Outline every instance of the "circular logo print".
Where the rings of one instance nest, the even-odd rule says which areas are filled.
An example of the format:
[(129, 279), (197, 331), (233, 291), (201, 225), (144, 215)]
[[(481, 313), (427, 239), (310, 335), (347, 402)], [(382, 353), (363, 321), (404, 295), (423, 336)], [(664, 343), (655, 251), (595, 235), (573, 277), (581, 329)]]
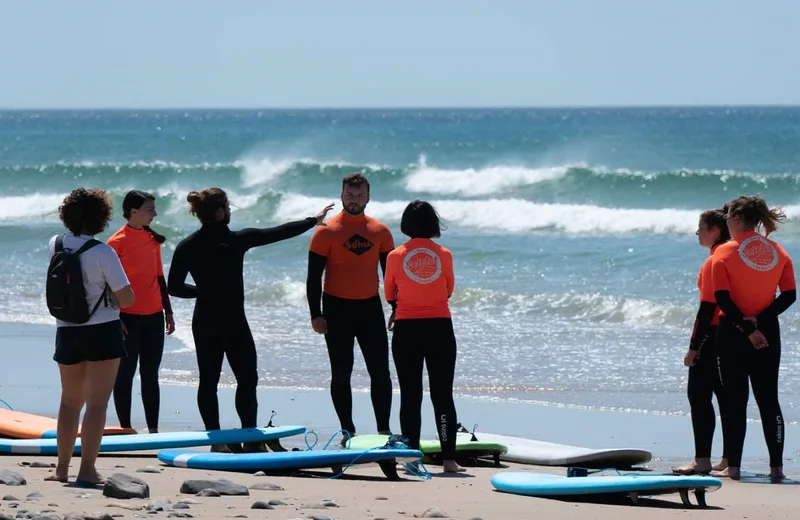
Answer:
[(754, 235), (742, 241), (739, 246), (739, 255), (742, 261), (749, 267), (755, 270), (762, 271), (768, 271), (774, 268), (778, 262), (778, 253), (775, 247), (770, 243), (761, 235)]
[(441, 274), (441, 260), (433, 251), (427, 248), (416, 248), (407, 253), (403, 260), (403, 267), (406, 274), (411, 280), (421, 284), (428, 284), (433, 282), (438, 279)]

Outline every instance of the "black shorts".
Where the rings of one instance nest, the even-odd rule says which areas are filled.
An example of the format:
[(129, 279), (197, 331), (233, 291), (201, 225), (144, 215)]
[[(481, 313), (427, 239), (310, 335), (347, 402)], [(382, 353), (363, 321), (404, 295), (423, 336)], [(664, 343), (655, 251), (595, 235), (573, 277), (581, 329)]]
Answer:
[(95, 362), (127, 357), (120, 319), (108, 322), (84, 326), (78, 326), (58, 327), (56, 332), (54, 360), (58, 363), (64, 365), (72, 365), (84, 362)]

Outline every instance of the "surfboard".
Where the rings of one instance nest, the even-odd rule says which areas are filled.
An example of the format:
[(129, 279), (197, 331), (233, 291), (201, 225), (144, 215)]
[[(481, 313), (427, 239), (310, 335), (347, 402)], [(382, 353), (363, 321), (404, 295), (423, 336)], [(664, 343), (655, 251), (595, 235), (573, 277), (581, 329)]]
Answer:
[[(301, 426), (279, 426), (266, 428), (233, 429), (206, 431), (191, 431), (105, 436), (101, 440), (100, 453), (182, 448), (251, 442), (267, 441), (304, 433), (306, 429)], [(0, 454), (24, 454), (57, 455), (57, 439), (0, 439)], [(77, 438), (74, 455), (80, 455), (80, 438)]]
[(369, 450), (308, 450), (277, 452), (237, 453), (202, 452), (194, 450), (179, 449), (163, 450), (158, 453), (158, 460), (175, 467), (209, 470), (234, 471), (276, 471), (324, 468), (331, 468), (336, 475), (341, 474), (344, 468), (350, 465), (378, 462), (387, 477), (393, 479), (397, 478), (396, 464), (421, 460), (423, 454), (419, 450), (384, 448), (377, 448)]
[[(17, 439), (29, 439), (52, 438), (56, 438), (57, 423), (57, 419), (29, 413), (5, 409), (0, 409), (0, 436)], [(107, 426), (104, 431), (104, 435), (128, 435), (138, 433), (135, 429), (124, 428), (117, 426)]]
[[(628, 448), (597, 449), (567, 445), (510, 436), (480, 432), (475, 432), (474, 435), (479, 441), (492, 442), (507, 446), (507, 452), (500, 454), (499, 458), (503, 461), (544, 466), (582, 466), (588, 468), (629, 468), (637, 464), (646, 463), (652, 459), (652, 453), (644, 449)], [(467, 441), (472, 438), (473, 433), (465, 432), (458, 432), (458, 438)]]
[[(472, 441), (468, 439), (459, 438), (456, 445), (457, 460), (471, 459), (487, 457), (492, 457), (496, 459), (499, 454), (505, 453), (508, 449), (505, 445), (494, 442)], [(358, 434), (350, 439), (350, 450), (366, 450), (385, 445), (390, 436), (379, 434)], [(420, 450), (424, 456), (423, 462), (432, 463), (441, 463), (441, 448), (439, 440), (420, 440)]]
[(500, 472), (492, 476), (490, 480), (493, 487), (499, 492), (537, 497), (612, 494), (626, 494), (636, 503), (639, 497), (675, 493), (679, 493), (684, 504), (690, 506), (688, 491), (694, 491), (699, 505), (705, 507), (705, 492), (718, 490), (722, 485), (721, 480), (715, 477), (701, 476), (631, 474), (621, 475), (574, 477), (569, 477), (544, 473), (526, 472)]

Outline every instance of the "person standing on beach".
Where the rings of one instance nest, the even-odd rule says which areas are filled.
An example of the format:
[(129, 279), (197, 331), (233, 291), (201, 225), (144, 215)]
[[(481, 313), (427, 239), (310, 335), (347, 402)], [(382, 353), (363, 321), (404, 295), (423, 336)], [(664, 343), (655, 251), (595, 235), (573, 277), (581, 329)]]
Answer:
[[(310, 241), (306, 287), (312, 330), (325, 336), (331, 371), (330, 395), (343, 432), (342, 444), (357, 433), (352, 414), (351, 376), (354, 363), (354, 345), (357, 338), (370, 378), (371, 398), (379, 434), (390, 434), (390, 422), (392, 387), (389, 365), (389, 350), (385, 316), (379, 292), (378, 263), (385, 274), (387, 256), (394, 247), (391, 231), (385, 224), (364, 214), (370, 197), (370, 184), (360, 172), (343, 177), (341, 197), (343, 210), (315, 232)], [(324, 288), (322, 281), (324, 271)]]
[(723, 414), (724, 397), (717, 367), (717, 355), (715, 346), (717, 325), (719, 318), (719, 308), (716, 303), (712, 281), (712, 257), (719, 246), (731, 239), (726, 220), (727, 207), (720, 209), (710, 209), (700, 215), (697, 233), (700, 245), (711, 250), (698, 273), (697, 284), (699, 291), (700, 302), (693, 329), (688, 350), (684, 358), (684, 365), (689, 367), (687, 393), (690, 406), (695, 448), (695, 461), (672, 470), (676, 474), (705, 474), (715, 470), (721, 470), (727, 467), (725, 447), (726, 435), (723, 421), (723, 450), (721, 463), (712, 467), (711, 455), (716, 419), (712, 396), (716, 395), (721, 414)]
[(137, 297), (135, 305), (125, 309), (120, 315), (128, 355), (121, 360), (113, 395), (116, 412), (121, 428), (132, 428), (131, 421), (132, 388), (138, 362), (141, 382), (141, 393), (148, 433), (157, 433), (160, 405), (159, 370), (164, 348), (165, 336), (174, 333), (175, 325), (163, 269), (161, 246), (167, 238), (151, 229), (150, 225), (156, 216), (155, 198), (152, 194), (137, 190), (127, 192), (122, 202), (123, 216), (127, 222), (106, 241), (115, 250), (120, 259)]
[[(720, 375), (725, 397), (723, 419), (729, 467), (711, 474), (739, 480), (743, 447), (746, 433), (746, 416), (750, 382), (760, 414), (769, 455), (772, 481), (777, 482), (785, 478), (782, 461), (785, 437), (785, 424), (778, 398), (778, 385), (781, 349), (781, 336), (778, 316), (796, 302), (796, 285), (792, 260), (782, 246), (767, 237), (787, 218), (780, 209), (770, 209), (761, 196), (742, 196), (728, 202), (727, 223), (732, 239), (719, 246), (712, 257), (712, 275), (715, 299), (721, 310), (717, 332), (717, 351)], [(756, 230), (763, 227), (764, 236)], [(780, 295), (775, 297), (776, 289), (780, 289)]]
[(421, 410), (423, 394), (423, 365), (427, 366), (431, 399), (435, 415), (445, 473), (464, 471), (456, 462), (457, 415), (453, 397), (453, 388), (457, 346), (449, 304), (455, 285), (453, 258), (450, 250), (432, 240), (441, 236), (440, 218), (429, 202), (415, 200), (408, 205), (402, 214), (401, 231), (411, 239), (388, 254), (384, 290), (387, 301), (392, 302), (395, 309), (389, 320), (389, 330), (393, 330), (392, 351), (400, 388), (401, 399), (400, 414), (401, 434), (409, 439), (409, 448), (419, 449), (421, 430)]
[[(81, 461), (75, 485), (92, 487), (103, 483), (103, 478), (98, 472), (95, 465), (105, 427), (108, 402), (115, 382), (120, 360), (126, 355), (119, 309), (131, 307), (135, 302), (135, 296), (122, 265), (114, 249), (93, 237), (106, 229), (112, 216), (112, 200), (109, 194), (99, 189), (77, 188), (65, 197), (58, 209), (60, 218), (68, 232), (51, 238), (49, 245), (50, 264), (47, 272), (46, 293), (48, 308), (56, 320), (55, 352), (53, 358), (60, 368), (61, 394), (57, 423), (57, 444), (58, 462), (54, 474), (44, 478), (48, 481), (67, 482), (70, 463), (74, 450), (79, 427), (81, 410), (86, 405), (81, 432)], [(111, 295), (119, 307), (112, 305)]]
[[(190, 191), (187, 197), (191, 212), (201, 223), (201, 228), (177, 243), (168, 274), (169, 295), (181, 298), (196, 298), (192, 324), (199, 376), (197, 400), (200, 413), (207, 430), (220, 430), (217, 392), (223, 361), (226, 357), (237, 382), (235, 402), (242, 428), (253, 428), (257, 426), (257, 383), (258, 379), (256, 346), (245, 314), (244, 303), (243, 262), (245, 253), (251, 249), (295, 237), (321, 223), (334, 204), (327, 206), (315, 216), (269, 228), (248, 228), (232, 231), (229, 227), (231, 213), (227, 194), (220, 188), (212, 187), (199, 191)], [(257, 451), (262, 449), (261, 443), (244, 443), (243, 451)], [(211, 451), (229, 451), (229, 446), (214, 446)], [(190, 273), (196, 285), (186, 283), (186, 278)]]

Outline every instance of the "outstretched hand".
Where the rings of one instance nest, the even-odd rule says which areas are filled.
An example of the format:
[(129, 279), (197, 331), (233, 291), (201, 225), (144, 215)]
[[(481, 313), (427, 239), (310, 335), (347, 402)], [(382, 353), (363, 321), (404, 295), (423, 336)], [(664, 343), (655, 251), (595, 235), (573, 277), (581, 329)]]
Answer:
[(329, 203), (323, 210), (318, 213), (315, 217), (317, 221), (317, 225), (325, 225), (324, 220), (328, 212), (332, 210), (335, 204), (333, 203)]

